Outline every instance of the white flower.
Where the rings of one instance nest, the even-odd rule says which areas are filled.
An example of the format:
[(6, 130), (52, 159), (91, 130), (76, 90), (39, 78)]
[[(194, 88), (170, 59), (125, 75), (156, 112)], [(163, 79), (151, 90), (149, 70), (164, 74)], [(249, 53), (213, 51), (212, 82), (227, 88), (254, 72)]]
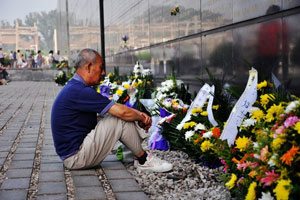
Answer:
[(195, 130), (204, 130), (207, 128), (201, 123), (200, 123), (195, 126)]
[(179, 80), (176, 80), (176, 84), (177, 86), (181, 86), (182, 83), (183, 85), (183, 81)]
[(270, 192), (264, 193), (263, 191), (262, 193), (262, 197), (258, 199), (261, 200), (273, 200), (275, 199), (271, 196)]
[(153, 72), (149, 69), (144, 69), (142, 73), (143, 75), (148, 76), (146, 75), (151, 75), (152, 73)]
[(291, 103), (286, 107), (285, 112), (287, 114), (294, 110), (295, 110), (295, 108), (299, 105), (299, 101), (298, 100), (296, 101), (289, 102)]
[(213, 134), (212, 131), (208, 131), (210, 132), (205, 132), (203, 135), (204, 138), (211, 138)]
[(258, 154), (254, 154), (254, 158), (259, 159), (260, 159), (260, 155)]
[(275, 155), (274, 153), (268, 162), (268, 165), (271, 167), (275, 166), (274, 160), (275, 160), (277, 155), (275, 152)]
[(58, 74), (58, 76), (62, 76), (64, 74), (63, 71), (59, 71)]
[(241, 125), (241, 127), (247, 127), (255, 125), (256, 122), (258, 122), (254, 119), (249, 118), (249, 119), (244, 120)]
[(167, 107), (168, 108), (170, 108), (172, 105), (170, 101), (163, 101), (163, 105)]
[(254, 148), (258, 148), (258, 143), (257, 142), (253, 142)]
[(180, 131), (180, 129), (181, 131), (185, 123), (181, 123), (177, 125), (176, 129)]
[(258, 107), (251, 107), (252, 108), (249, 108), (248, 112), (250, 113), (250, 117), (252, 115), (253, 111), (260, 110)]
[(187, 131), (185, 134), (185, 139), (187, 140), (194, 135), (195, 132), (193, 131)]

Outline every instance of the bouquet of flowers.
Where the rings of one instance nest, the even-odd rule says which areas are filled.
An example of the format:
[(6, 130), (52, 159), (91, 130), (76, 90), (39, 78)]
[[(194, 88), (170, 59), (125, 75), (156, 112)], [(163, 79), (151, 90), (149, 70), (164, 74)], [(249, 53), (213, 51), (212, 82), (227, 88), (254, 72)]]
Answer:
[(229, 173), (223, 175), (224, 180), (232, 195), (233, 196), (242, 199), (276, 199), (296, 199), (300, 190), (299, 177), (300, 158), (298, 153), (300, 140), (299, 130), (300, 124), (299, 119), (300, 109), (299, 98), (273, 89), (271, 83), (264, 81), (258, 84), (258, 89), (260, 92), (258, 99), (250, 111), (247, 118), (244, 119), (241, 125), (238, 136), (233, 147), (228, 147), (225, 141), (218, 141), (217, 152), (225, 166), (224, 171)]
[(65, 71), (61, 70), (59, 70), (57, 75), (54, 79), (55, 83), (59, 84), (57, 85), (61, 85), (63, 86), (67, 83), (68, 79), (66, 74)]

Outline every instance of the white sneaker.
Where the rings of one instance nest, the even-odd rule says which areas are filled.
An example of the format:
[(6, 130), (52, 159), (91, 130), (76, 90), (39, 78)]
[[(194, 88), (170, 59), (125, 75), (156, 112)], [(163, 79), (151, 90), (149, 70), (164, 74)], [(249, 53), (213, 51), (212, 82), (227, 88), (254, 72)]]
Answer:
[(148, 153), (148, 155), (146, 159), (146, 161), (143, 165), (139, 164), (138, 160), (135, 160), (134, 165), (139, 173), (142, 171), (155, 172), (166, 172), (172, 170), (173, 166), (173, 165), (152, 155), (151, 153)]

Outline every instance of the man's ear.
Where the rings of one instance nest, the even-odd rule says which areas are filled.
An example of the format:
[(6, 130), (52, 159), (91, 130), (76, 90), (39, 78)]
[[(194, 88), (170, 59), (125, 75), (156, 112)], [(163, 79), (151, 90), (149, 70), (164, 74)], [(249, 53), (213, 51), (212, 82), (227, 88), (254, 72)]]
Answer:
[(89, 74), (91, 70), (92, 63), (88, 63), (87, 65), (88, 71)]

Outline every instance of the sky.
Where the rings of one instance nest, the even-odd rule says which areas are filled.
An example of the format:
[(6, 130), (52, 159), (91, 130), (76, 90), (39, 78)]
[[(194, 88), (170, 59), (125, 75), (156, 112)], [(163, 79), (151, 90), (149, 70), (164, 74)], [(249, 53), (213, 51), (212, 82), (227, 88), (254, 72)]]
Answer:
[(12, 24), (13, 24), (14, 19), (19, 18), (23, 20), (24, 21), (26, 15), (31, 12), (36, 12), (47, 11), (53, 10), (57, 8), (57, 0), (0, 0), (0, 20), (6, 20)]

